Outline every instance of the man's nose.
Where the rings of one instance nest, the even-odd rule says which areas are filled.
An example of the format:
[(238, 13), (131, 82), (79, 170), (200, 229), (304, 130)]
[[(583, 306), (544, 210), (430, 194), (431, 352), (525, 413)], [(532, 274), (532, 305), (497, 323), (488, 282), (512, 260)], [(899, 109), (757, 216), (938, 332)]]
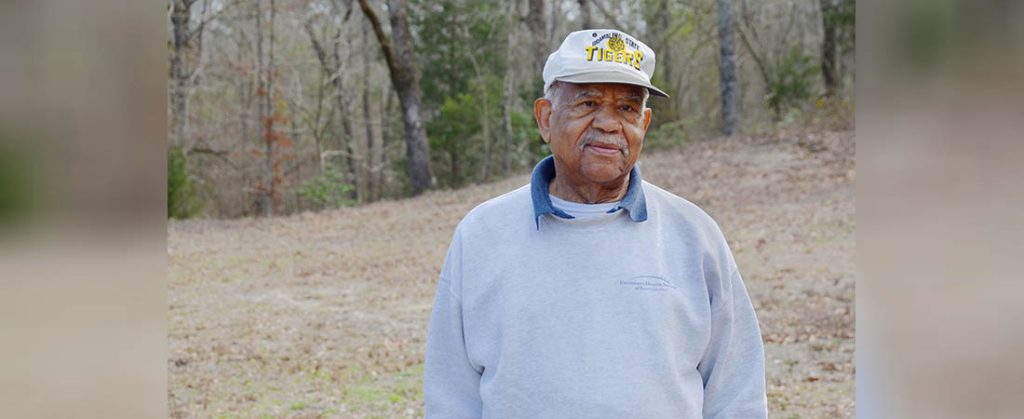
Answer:
[(614, 106), (602, 106), (592, 122), (593, 127), (602, 131), (610, 133), (621, 131), (621, 124), (615, 111)]

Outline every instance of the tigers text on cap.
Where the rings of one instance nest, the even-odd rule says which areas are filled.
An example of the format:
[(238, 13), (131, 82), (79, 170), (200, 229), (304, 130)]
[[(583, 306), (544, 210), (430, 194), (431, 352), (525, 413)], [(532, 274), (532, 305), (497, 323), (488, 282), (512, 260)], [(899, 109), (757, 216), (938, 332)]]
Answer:
[(556, 80), (573, 83), (623, 83), (645, 87), (654, 95), (669, 97), (669, 95), (654, 86), (650, 81), (655, 69), (655, 55), (652, 49), (632, 36), (616, 30), (601, 29), (597, 30), (585, 30), (573, 32), (568, 35), (557, 50), (549, 56), (543, 69), (544, 91)]

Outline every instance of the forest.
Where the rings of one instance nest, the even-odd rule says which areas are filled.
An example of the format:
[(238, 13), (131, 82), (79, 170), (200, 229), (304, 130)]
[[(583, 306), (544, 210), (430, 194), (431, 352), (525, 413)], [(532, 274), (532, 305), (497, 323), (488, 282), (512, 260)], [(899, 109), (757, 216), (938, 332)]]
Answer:
[(415, 196), (429, 190), (455, 188), (494, 181), (528, 170), (549, 151), (538, 134), (532, 113), (532, 102), (543, 95), (541, 74), (545, 59), (569, 32), (589, 28), (616, 28), (638, 37), (657, 53), (657, 67), (653, 82), (672, 96), (649, 101), (655, 116), (644, 143), (647, 150), (666, 149), (692, 140), (767, 131), (824, 118), (852, 129), (854, 69), (855, 0), (640, 0), (626, 3), (601, 0), (437, 0), (172, 0), (168, 5), (168, 216), (222, 218), (283, 215)]

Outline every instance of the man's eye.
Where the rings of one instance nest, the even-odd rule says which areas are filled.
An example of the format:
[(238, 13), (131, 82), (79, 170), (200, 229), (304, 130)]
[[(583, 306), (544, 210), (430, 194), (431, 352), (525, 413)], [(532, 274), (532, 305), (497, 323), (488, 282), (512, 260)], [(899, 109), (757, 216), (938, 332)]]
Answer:
[(589, 101), (585, 101), (581, 102), (581, 106), (586, 107), (596, 107), (597, 105), (596, 101), (588, 100)]
[(634, 106), (630, 105), (621, 105), (619, 109), (625, 112), (635, 112), (636, 110), (636, 108)]

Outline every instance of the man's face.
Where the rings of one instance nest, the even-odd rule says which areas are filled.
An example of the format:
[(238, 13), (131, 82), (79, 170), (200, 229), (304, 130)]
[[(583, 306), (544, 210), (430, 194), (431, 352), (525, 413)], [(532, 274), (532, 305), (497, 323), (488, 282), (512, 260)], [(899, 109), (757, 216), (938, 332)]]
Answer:
[(553, 99), (554, 103), (546, 99), (538, 99), (535, 104), (535, 115), (544, 140), (551, 146), (559, 176), (566, 176), (575, 183), (609, 184), (619, 181), (630, 172), (641, 152), (644, 137), (651, 118), (651, 110), (643, 108), (643, 87), (612, 83), (576, 84), (563, 82), (557, 95)]

